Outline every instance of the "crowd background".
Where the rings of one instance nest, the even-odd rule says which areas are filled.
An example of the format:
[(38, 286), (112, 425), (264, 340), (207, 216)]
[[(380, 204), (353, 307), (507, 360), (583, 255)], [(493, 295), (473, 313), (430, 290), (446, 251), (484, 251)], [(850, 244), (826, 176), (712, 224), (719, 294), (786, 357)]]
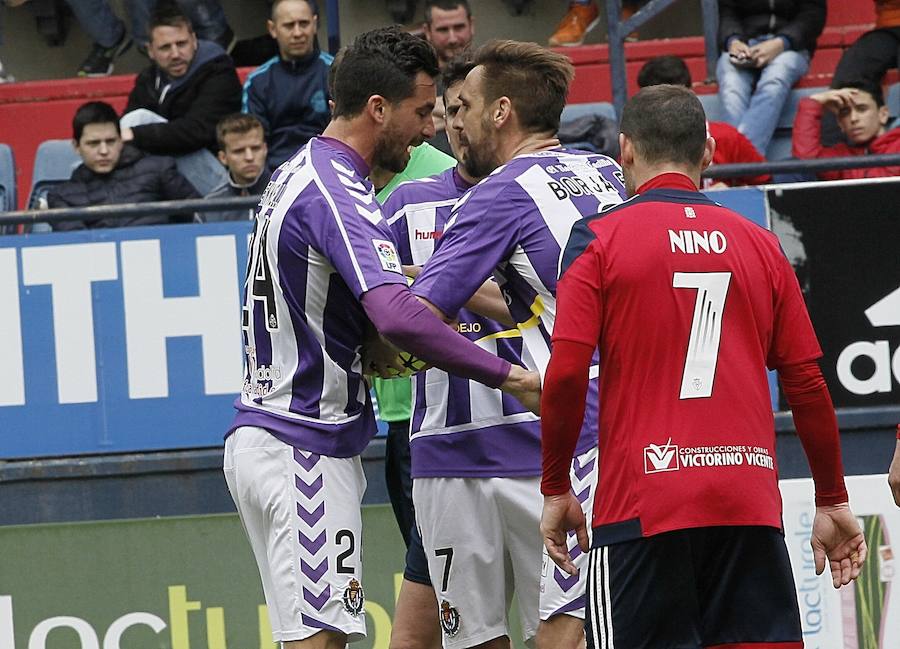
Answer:
[[(91, 49), (92, 41), (71, 16), (67, 19), (68, 33), (64, 44), (50, 47), (38, 31), (33, 10), (35, 3), (44, 0), (32, 0), (21, 6), (13, 8), (0, 3), (0, 58), (6, 70), (18, 80), (59, 79), (74, 77), (78, 66)], [(479, 29), (476, 44), (494, 38), (513, 38), (545, 43), (566, 11), (563, 0), (528, 0), (521, 14), (514, 15), (507, 0), (476, 0), (473, 9), (478, 18)], [(641, 30), (641, 38), (657, 38), (699, 35), (703, 32), (700, 5), (698, 0), (682, 0)], [(395, 23), (385, 0), (340, 0), (340, 22), (342, 42), (347, 43), (360, 33), (375, 26)], [(227, 19), (238, 40), (249, 39), (263, 34), (269, 9), (268, 0), (221, 0)], [(146, 64), (146, 58), (133, 46), (116, 61), (115, 74), (138, 73)], [(601, 10), (598, 26), (586, 35), (585, 44), (606, 42), (605, 18)], [(411, 28), (421, 25), (424, 1), (417, 0), (413, 18), (403, 24)], [(327, 50), (325, 3), (321, 2), (320, 44)], [(110, 0), (110, 4), (129, 28), (128, 14), (123, 8), (123, 0)], [(58, 5), (67, 6), (63, 0), (56, 0)]]

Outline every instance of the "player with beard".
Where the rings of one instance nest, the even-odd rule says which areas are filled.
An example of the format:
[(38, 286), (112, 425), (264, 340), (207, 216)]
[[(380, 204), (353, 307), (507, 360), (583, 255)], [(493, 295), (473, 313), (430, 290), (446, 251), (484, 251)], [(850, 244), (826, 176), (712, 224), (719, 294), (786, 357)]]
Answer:
[(539, 394), (538, 376), (482, 350), (437, 320), (408, 290), (390, 233), (366, 176), (373, 165), (400, 172), (409, 161), (408, 149), (433, 134), (434, 78), (438, 72), (435, 54), (426, 42), (392, 27), (361, 34), (345, 53), (335, 84), (333, 119), (324, 132), (277, 169), (260, 202), (250, 248), (243, 317), (247, 374), (236, 406), (238, 413), (226, 437), (224, 467), (226, 479), (260, 569), (274, 639), (288, 649), (336, 649), (365, 635), (360, 506), (366, 483), (359, 455), (376, 431), (369, 390), (363, 378), (360, 351), (369, 320), (396, 345), (435, 365), (505, 390), (534, 406)]
[[(412, 286), (414, 291), (441, 316), (452, 320), (486, 278), (496, 276), (523, 341), (522, 356), (528, 366), (543, 372), (550, 354), (549, 343), (554, 321), (556, 280), (560, 254), (575, 221), (621, 202), (626, 195), (621, 172), (616, 162), (602, 155), (562, 149), (555, 135), (574, 69), (566, 57), (533, 44), (498, 40), (480, 48), (459, 93), (459, 109), (449, 126), (459, 135), (464, 170), (473, 177), (489, 176), (459, 198), (443, 231), (439, 245)], [(509, 463), (528, 479), (502, 498), (522, 504), (516, 515), (504, 512), (501, 526), (480, 519), (477, 526), (469, 524), (468, 502), (478, 503), (476, 487), (489, 485), (501, 490), (518, 481), (462, 479), (424, 476), (441, 474), (437, 455), (425, 455), (426, 444), (439, 447), (441, 439), (419, 442), (428, 464), (415, 467), (414, 499), (441, 608), (445, 648), (509, 647), (505, 615), (495, 615), (510, 591), (495, 593), (485, 568), (505, 561), (494, 529), (517, 536), (534, 550), (536, 574), (541, 543), (539, 529), (538, 438), (520, 434), (517, 440), (501, 440), (481, 460), (493, 458), (497, 466), (479, 462), (470, 475), (476, 477)], [(565, 649), (583, 646), (584, 580), (559, 571), (545, 556), (540, 585), (538, 629), (531, 629), (540, 648)], [(594, 495), (590, 473), (596, 462), (596, 381), (571, 475), (577, 497), (588, 512)], [(439, 394), (425, 388), (426, 418), (438, 411)], [(453, 510), (433, 522), (424, 513), (453, 501)], [(523, 610), (523, 619), (537, 619), (538, 610)], [(499, 434), (477, 438), (487, 444)], [(458, 489), (458, 495), (447, 496), (450, 489)]]

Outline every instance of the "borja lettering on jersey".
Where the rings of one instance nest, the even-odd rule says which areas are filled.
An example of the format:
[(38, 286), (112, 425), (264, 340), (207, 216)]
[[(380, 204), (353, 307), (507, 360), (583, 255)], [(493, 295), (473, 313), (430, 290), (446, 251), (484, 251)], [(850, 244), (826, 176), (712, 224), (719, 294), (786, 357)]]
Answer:
[(725, 235), (717, 229), (711, 232), (690, 230), (682, 230), (674, 231), (670, 229), (668, 234), (671, 253), (698, 254), (702, 253), (711, 254), (723, 254), (727, 248), (727, 241)]

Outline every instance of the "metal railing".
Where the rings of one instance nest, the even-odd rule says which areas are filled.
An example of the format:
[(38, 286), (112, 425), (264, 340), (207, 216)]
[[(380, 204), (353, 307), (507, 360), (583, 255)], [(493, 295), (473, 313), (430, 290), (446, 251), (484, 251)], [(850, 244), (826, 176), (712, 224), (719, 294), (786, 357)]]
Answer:
[[(62, 208), (39, 210), (25, 210), (0, 213), (0, 233), (4, 232), (7, 226), (32, 225), (39, 223), (50, 224), (71, 221), (92, 222), (107, 219), (119, 219), (123, 220), (140, 216), (165, 216), (178, 213), (200, 213), (214, 211), (248, 209), (255, 207), (259, 201), (259, 196), (208, 199), (200, 199), (107, 205), (79, 208)], [(704, 178), (719, 179), (782, 173), (801, 172), (815, 173), (834, 170), (900, 166), (900, 154), (873, 155), (803, 160), (789, 160), (772, 162), (717, 165), (709, 167), (703, 174)]]
[[(651, 0), (625, 21), (621, 21), (622, 0), (606, 0), (606, 12), (608, 35), (609, 59), (611, 74), (613, 101), (617, 116), (621, 118), (621, 111), (627, 99), (627, 77), (624, 46), (626, 37), (678, 0)], [(707, 82), (712, 82), (715, 78), (718, 49), (717, 35), (719, 19), (718, 14), (718, 0), (701, 0), (703, 19), (705, 52), (707, 67)]]

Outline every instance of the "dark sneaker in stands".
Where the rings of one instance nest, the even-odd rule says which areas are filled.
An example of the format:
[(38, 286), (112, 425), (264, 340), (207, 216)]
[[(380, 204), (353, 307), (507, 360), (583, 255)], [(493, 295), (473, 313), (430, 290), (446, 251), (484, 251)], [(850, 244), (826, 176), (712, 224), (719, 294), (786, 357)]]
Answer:
[(113, 63), (115, 59), (124, 53), (132, 46), (133, 40), (124, 33), (119, 42), (112, 46), (107, 48), (95, 43), (90, 53), (78, 70), (78, 76), (92, 78), (108, 76), (112, 74), (114, 67)]

